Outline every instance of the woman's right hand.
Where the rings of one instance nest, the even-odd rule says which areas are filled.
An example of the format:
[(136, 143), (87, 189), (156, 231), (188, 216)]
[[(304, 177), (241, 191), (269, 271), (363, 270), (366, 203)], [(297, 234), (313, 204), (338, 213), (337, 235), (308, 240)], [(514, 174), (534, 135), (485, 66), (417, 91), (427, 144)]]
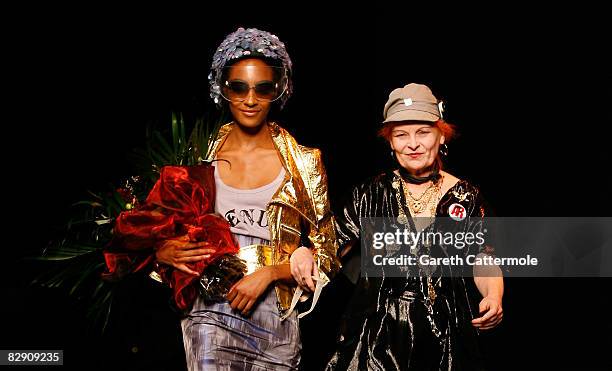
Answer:
[(215, 252), (215, 249), (209, 248), (201, 248), (207, 246), (211, 245), (207, 242), (189, 242), (189, 238), (185, 235), (174, 239), (169, 239), (164, 241), (159, 244), (155, 254), (158, 262), (172, 266), (179, 270), (192, 275), (199, 276), (199, 273), (192, 270), (186, 264), (190, 262), (195, 262), (209, 258), (211, 253)]

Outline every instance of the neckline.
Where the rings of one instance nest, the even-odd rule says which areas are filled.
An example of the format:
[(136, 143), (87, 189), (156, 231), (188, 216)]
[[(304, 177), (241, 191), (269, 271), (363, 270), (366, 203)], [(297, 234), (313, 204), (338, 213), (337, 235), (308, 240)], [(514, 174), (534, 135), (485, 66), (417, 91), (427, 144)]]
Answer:
[[(440, 208), (443, 203), (443, 200), (450, 195), (452, 190), (458, 187), (461, 183), (467, 182), (463, 179), (459, 179), (456, 183), (442, 194), (438, 201), (438, 203), (436, 206), (436, 215), (433, 215), (433, 217), (437, 217), (440, 212)], [(399, 189), (395, 189), (395, 192), (400, 192), (400, 198), (404, 202), (398, 206), (402, 208), (404, 212), (408, 217), (409, 214), (411, 218), (414, 218), (407, 205), (403, 192)], [(401, 184), (402, 178), (392, 170), (390, 171), (391, 179), (391, 183), (397, 178), (400, 182), (400, 187), (404, 186)]]
[[(451, 190), (452, 190), (460, 184), (466, 181), (463, 179), (458, 179), (458, 181), (441, 195), (438, 204), (440, 204), (442, 200), (450, 194)], [(402, 177), (397, 174), (396, 174), (394, 170), (390, 170), (390, 174), (392, 178), (391, 182), (392, 181), (397, 177), (400, 182), (402, 181)]]
[(268, 183), (259, 187), (247, 189), (242, 189), (233, 187), (226, 184), (222, 179), (219, 173), (218, 167), (214, 166), (215, 170), (214, 171), (214, 175), (217, 185), (230, 191), (234, 193), (257, 193), (262, 192), (268, 190), (276, 185), (282, 180), (285, 174), (285, 169), (281, 165), (281, 169), (275, 179)]

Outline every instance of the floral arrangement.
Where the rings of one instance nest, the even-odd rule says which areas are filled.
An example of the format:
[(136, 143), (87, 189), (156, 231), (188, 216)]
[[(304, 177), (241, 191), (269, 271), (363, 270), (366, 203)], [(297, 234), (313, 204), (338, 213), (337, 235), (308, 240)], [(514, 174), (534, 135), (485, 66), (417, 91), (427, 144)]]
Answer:
[(47, 287), (64, 288), (87, 308), (87, 316), (104, 331), (108, 321), (115, 285), (128, 275), (140, 273), (149, 274), (155, 266), (155, 251), (164, 241), (179, 237), (194, 242), (207, 242), (207, 246), (216, 250), (207, 259), (189, 264), (189, 268), (199, 273), (200, 278), (164, 265), (157, 266), (156, 273), (172, 289), (174, 302), (178, 309), (187, 311), (199, 293), (207, 300), (220, 300), (234, 282), (241, 278), (247, 268), (235, 254), (239, 249), (229, 230), (229, 224), (221, 217), (214, 214), (215, 189), (214, 184), (214, 167), (206, 160), (212, 142), (216, 137), (220, 124), (211, 124), (202, 119), (196, 121), (190, 134), (185, 133), (186, 125), (181, 115), (172, 114), (171, 141), (167, 141), (159, 130), (147, 130), (147, 147), (135, 150), (133, 158), (141, 173), (125, 180), (111, 191), (103, 193), (90, 193), (92, 199), (75, 203), (76, 216), (69, 221), (60, 239), (54, 240), (37, 256), (31, 258), (41, 261), (53, 262), (32, 283)]

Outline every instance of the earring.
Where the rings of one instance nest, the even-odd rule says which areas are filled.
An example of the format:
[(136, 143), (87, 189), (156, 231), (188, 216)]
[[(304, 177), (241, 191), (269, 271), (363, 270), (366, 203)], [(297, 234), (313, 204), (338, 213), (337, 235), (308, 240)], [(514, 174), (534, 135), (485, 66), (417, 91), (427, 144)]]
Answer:
[(448, 156), (448, 147), (446, 143), (444, 143), (440, 145), (439, 152), (441, 155), (445, 157)]

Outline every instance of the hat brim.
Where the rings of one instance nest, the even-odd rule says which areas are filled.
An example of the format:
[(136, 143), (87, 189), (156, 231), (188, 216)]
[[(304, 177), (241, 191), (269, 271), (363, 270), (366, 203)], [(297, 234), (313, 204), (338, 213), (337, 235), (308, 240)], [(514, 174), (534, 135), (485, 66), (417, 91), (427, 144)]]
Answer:
[(383, 123), (395, 122), (408, 121), (425, 121), (433, 123), (437, 122), (440, 118), (440, 117), (431, 113), (423, 111), (413, 110), (403, 110), (395, 113), (385, 119)]

